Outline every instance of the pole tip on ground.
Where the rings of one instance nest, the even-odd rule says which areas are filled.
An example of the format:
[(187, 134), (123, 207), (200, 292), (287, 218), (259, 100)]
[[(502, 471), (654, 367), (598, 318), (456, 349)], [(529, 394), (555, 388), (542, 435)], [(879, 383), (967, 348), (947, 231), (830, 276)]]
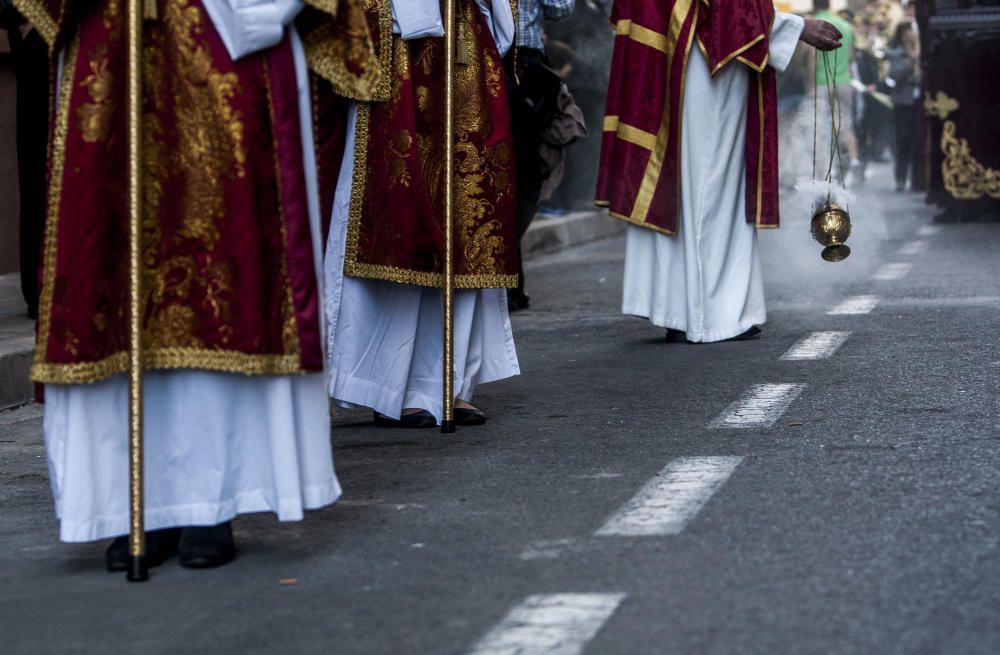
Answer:
[(127, 573), (127, 580), (130, 582), (143, 582), (149, 580), (148, 570), (144, 556), (130, 556), (129, 565)]
[(441, 432), (447, 434), (454, 433), (456, 430), (455, 424), (453, 420), (443, 420), (441, 424)]

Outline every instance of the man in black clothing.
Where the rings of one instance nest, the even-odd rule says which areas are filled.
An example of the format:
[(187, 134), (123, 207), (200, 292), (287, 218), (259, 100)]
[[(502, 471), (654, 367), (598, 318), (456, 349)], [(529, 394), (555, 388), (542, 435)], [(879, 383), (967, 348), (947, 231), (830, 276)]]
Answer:
[(7, 30), (13, 58), (16, 84), (17, 162), (20, 198), (19, 248), (22, 293), (27, 306), (28, 315), (33, 318), (37, 316), (39, 285), (39, 261), (44, 228), (46, 197), (46, 161), (48, 130), (49, 94), (49, 63), (47, 46), (38, 33), (28, 25), (7, 0), (0, 0), (0, 27)]

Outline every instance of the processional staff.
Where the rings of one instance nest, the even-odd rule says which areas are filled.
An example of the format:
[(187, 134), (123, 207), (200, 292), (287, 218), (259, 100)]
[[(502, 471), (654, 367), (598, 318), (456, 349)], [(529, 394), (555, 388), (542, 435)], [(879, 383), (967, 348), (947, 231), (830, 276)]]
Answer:
[(453, 130), (454, 112), (454, 65), (456, 57), (456, 41), (455, 37), (456, 21), (455, 0), (446, 0), (444, 21), (445, 37), (445, 88), (444, 191), (445, 195), (444, 208), (445, 238), (443, 334), (444, 347), (443, 356), (443, 415), (441, 423), (441, 432), (446, 433), (455, 432), (454, 411), (454, 242), (453, 216), (454, 134)]
[(143, 372), (141, 310), (142, 293), (141, 284), (141, 238), (143, 201), (142, 186), (142, 45), (144, 10), (147, 15), (152, 13), (149, 8), (154, 0), (128, 0), (126, 13), (127, 29), (127, 77), (128, 165), (129, 269), (129, 468), (130, 502), (129, 559), (127, 579), (132, 582), (148, 580), (144, 523), (143, 426)]

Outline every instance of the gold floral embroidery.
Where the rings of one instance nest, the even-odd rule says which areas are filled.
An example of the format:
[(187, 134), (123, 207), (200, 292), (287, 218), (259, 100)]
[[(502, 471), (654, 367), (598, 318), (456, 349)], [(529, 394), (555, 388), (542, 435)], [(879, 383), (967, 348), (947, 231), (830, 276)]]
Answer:
[(986, 167), (973, 156), (968, 141), (957, 136), (957, 123), (947, 118), (960, 108), (960, 102), (939, 90), (933, 97), (928, 93), (925, 97), (924, 108), (928, 115), (943, 120), (940, 148), (943, 154), (942, 173), (944, 187), (954, 198), (962, 200), (976, 200), (984, 197), (1000, 198), (1000, 171)]
[[(204, 302), (218, 319), (228, 312), (231, 276), (228, 266), (219, 261), (200, 269), (192, 257), (160, 258), (163, 238), (170, 238), (176, 246), (193, 240), (201, 252), (212, 252), (219, 240), (226, 210), (223, 181), (245, 177), (247, 160), (243, 116), (230, 103), (239, 90), (237, 74), (216, 71), (209, 51), (194, 38), (204, 30), (202, 11), (185, 0), (174, 0), (166, 4), (159, 30), (153, 31), (145, 52), (144, 82), (153, 107), (173, 106), (173, 124), (161, 125), (156, 112), (147, 112), (144, 123), (145, 192), (144, 251), (146, 296), (149, 338), (170, 347), (196, 348), (204, 344), (193, 333), (198, 314), (189, 306), (193, 279), (209, 291)], [(164, 235), (159, 220), (166, 187), (178, 189), (182, 197), (169, 199), (180, 207), (180, 225), (175, 234)], [(174, 53), (177, 75), (166, 77), (161, 72), (168, 63), (162, 60), (166, 52)], [(179, 169), (185, 176), (182, 184), (169, 184)], [(170, 167), (162, 164), (174, 160)]]
[(113, 97), (114, 87), (114, 80), (109, 68), (106, 43), (99, 43), (87, 59), (91, 73), (80, 82), (80, 86), (86, 89), (93, 102), (81, 103), (77, 109), (78, 128), (84, 141), (90, 143), (104, 142), (110, 137), (116, 105)]
[[(364, 10), (356, 0), (349, 0), (340, 7), (342, 15), (332, 18), (305, 36), (304, 43), (308, 65), (316, 74), (330, 82), (337, 94), (347, 98), (363, 101), (370, 100), (376, 95), (383, 73), (374, 45)], [(331, 14), (330, 8), (313, 5)]]
[[(352, 184), (344, 271), (346, 275), (361, 278), (383, 280), (405, 284), (435, 287), (442, 287), (445, 277), (440, 273), (417, 271), (384, 265), (362, 263), (357, 261), (362, 215), (367, 176), (367, 151), (370, 134), (370, 121), (371, 105), (362, 102), (358, 107), (355, 148), (355, 171)], [(493, 288), (511, 288), (517, 285), (518, 278), (517, 274), (461, 274), (454, 276), (455, 288), (462, 289)], [(424, 134), (417, 134), (416, 147), (419, 163), (423, 167), (425, 179), (439, 176), (443, 165), (439, 157), (435, 165), (431, 146), (433, 141)]]
[(398, 132), (389, 140), (387, 156), (389, 163), (389, 170), (391, 182), (390, 189), (397, 184), (409, 188), (412, 177), (408, 167), (408, 161), (413, 143), (413, 136), (407, 131), (403, 130)]
[(423, 85), (419, 85), (416, 90), (417, 102), (418, 110), (425, 114), (430, 114), (434, 112), (436, 107), (434, 100), (429, 88)]
[(942, 128), (941, 147), (944, 157), (942, 164), (942, 172), (945, 189), (955, 198), (962, 200), (974, 200), (986, 197), (1000, 199), (1000, 171), (986, 167), (973, 156), (967, 140), (956, 136), (956, 122), (947, 119)]

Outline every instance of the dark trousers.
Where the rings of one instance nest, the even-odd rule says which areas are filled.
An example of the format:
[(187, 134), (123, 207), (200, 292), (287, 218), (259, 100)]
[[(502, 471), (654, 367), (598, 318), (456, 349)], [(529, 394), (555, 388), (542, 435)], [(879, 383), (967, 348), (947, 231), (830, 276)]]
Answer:
[(895, 170), (895, 179), (897, 187), (905, 187), (911, 166), (915, 124), (915, 107), (898, 105), (893, 110), (893, 117), (895, 136), (894, 150)]
[(47, 45), (34, 29), (22, 39), (18, 29), (12, 29), (8, 32), (13, 57), (17, 90), (16, 107), (17, 135), (17, 161), (20, 199), (19, 248), (22, 293), (30, 315), (35, 316), (37, 312), (39, 291), (41, 245), (44, 231), (46, 202), (47, 150), (49, 106), (49, 62)]
[(516, 177), (517, 201), (518, 265), (518, 288), (510, 291), (510, 299), (525, 300), (525, 279), (520, 244), (521, 239), (528, 229), (537, 211), (543, 182), (540, 149), (544, 128), (549, 122), (558, 91), (559, 79), (547, 69), (544, 53), (533, 49), (518, 48), (516, 55), (519, 86), (509, 79)]

